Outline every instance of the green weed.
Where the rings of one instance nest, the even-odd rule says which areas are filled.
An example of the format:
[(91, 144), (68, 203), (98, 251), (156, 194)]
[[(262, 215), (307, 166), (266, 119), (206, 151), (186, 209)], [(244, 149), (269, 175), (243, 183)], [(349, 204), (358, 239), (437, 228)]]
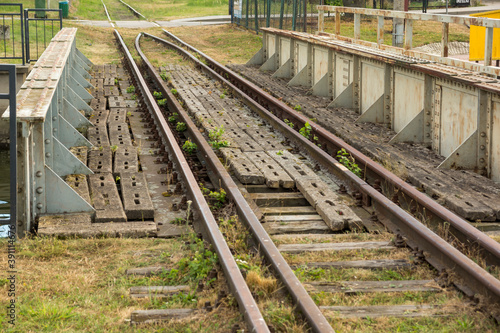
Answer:
[(310, 139), (311, 135), (311, 131), (312, 129), (309, 123), (310, 122), (306, 122), (303, 127), (299, 130), (299, 133), (303, 136), (308, 139)]
[(191, 141), (189, 140), (188, 140), (183, 144), (182, 149), (188, 154), (192, 154), (196, 152), (197, 150), (197, 145)]
[(360, 167), (355, 163), (355, 160), (350, 153), (346, 152), (347, 151), (343, 148), (337, 152), (337, 160), (347, 168), (358, 177), (361, 177), (362, 173), (362, 171)]
[(230, 143), (226, 140), (222, 140), (222, 137), (225, 132), (223, 125), (220, 126), (210, 131), (209, 132), (209, 143), (214, 149), (218, 149), (222, 147), (228, 147)]
[(187, 126), (186, 123), (182, 122), (178, 122), (176, 126), (176, 130), (179, 132), (183, 132), (187, 130)]

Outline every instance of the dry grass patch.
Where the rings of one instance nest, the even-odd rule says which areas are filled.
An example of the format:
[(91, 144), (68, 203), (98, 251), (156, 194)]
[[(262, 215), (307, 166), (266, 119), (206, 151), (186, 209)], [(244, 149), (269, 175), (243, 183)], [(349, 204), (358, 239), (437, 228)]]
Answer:
[[(204, 279), (202, 271), (194, 269), (182, 270), (178, 263), (184, 258), (194, 257), (193, 261), (199, 260), (191, 247), (184, 244), (187, 239), (75, 239), (36, 238), (20, 240), (17, 246), (17, 266), (18, 270), (17, 291), (18, 318), (15, 332), (53, 332), (57, 331), (116, 332), (136, 331), (126, 321), (132, 311), (145, 309), (198, 307), (198, 297), (212, 299), (221, 288), (228, 288), (223, 278), (214, 282), (201, 293), (195, 293), (198, 280), (189, 276), (194, 272)], [(178, 294), (167, 299), (147, 299), (137, 300), (129, 297), (129, 287), (136, 286), (172, 285), (182, 283), (191, 285), (191, 292)], [(228, 318), (223, 320), (213, 319), (203, 322), (201, 331), (210, 331), (209, 326), (220, 327), (222, 331), (229, 331), (231, 323), (242, 322), (236, 308), (232, 306), (219, 312)], [(127, 269), (144, 266), (162, 266), (173, 269), (157, 276), (147, 277), (124, 275)], [(0, 303), (5, 304), (9, 301), (5, 284), (0, 287)], [(5, 316), (0, 316), (0, 325), (8, 328)], [(182, 327), (193, 327), (200, 328), (200, 324), (195, 322)], [(4, 255), (0, 260), (1, 267), (6, 267), (6, 259)], [(182, 271), (183, 276), (170, 274), (176, 269)], [(164, 323), (155, 327), (167, 328), (170, 324)], [(213, 266), (207, 266), (204, 271), (212, 270)], [(0, 246), (7, 246), (2, 241)], [(1, 279), (6, 279), (3, 273)]]
[(254, 292), (265, 295), (270, 295), (276, 292), (278, 288), (278, 282), (275, 278), (271, 277), (265, 277), (253, 270), (248, 273), (246, 277), (246, 281), (250, 289)]
[(351, 232), (353, 233), (337, 234), (327, 234), (311, 235), (307, 237), (299, 237), (295, 235), (291, 234), (277, 235), (271, 236), (276, 245), (285, 244), (306, 244), (329, 243), (359, 242), (366, 241), (391, 241), (394, 237), (394, 235), (389, 233), (374, 234), (366, 233), (359, 233)]
[[(157, 68), (162, 66), (171, 65), (190, 66), (188, 67), (195, 68), (192, 62), (184, 58), (178, 53), (176, 51), (169, 48), (164, 44), (153, 40), (152, 38), (147, 37), (143, 37), (140, 44), (142, 52), (144, 53), (153, 66)], [(160, 34), (159, 37), (166, 39), (165, 36)]]
[(262, 40), (261, 36), (255, 34), (255, 33), (235, 25), (227, 25), (204, 26), (184, 28), (186, 27), (173, 28), (167, 29), (172, 33), (181, 39), (224, 65), (229, 64), (245, 64), (262, 46)]
[(334, 329), (339, 332), (354, 332), (358, 333), (387, 332), (477, 332), (478, 329), (482, 332), (497, 332), (498, 328), (489, 317), (481, 313), (470, 310), (465, 311), (461, 311), (445, 317), (428, 317), (406, 318), (383, 317), (375, 318), (342, 318), (336, 317), (334, 313), (330, 312), (325, 313), (331, 324)]
[(344, 261), (361, 260), (384, 259), (409, 259), (410, 255), (407, 249), (401, 248), (394, 249), (381, 249), (371, 250), (367, 249), (355, 250), (331, 251), (315, 251), (300, 253), (301, 254), (282, 253), (282, 254), (289, 264), (299, 264), (311, 262), (329, 262)]

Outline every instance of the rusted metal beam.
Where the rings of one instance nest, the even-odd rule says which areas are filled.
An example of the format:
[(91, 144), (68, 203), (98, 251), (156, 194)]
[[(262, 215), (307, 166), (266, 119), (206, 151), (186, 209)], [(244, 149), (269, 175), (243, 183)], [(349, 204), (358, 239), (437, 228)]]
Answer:
[[(224, 238), (210, 209), (186, 160), (180, 147), (176, 144), (176, 140), (155, 100), (150, 91), (139, 70), (119, 33), (115, 29), (115, 34), (122, 47), (135, 76), (138, 82), (145, 101), (148, 105), (157, 124), (160, 132), (162, 133), (166, 143), (176, 164), (180, 169), (182, 177), (187, 184), (186, 188), (190, 196), (193, 200), (193, 204), (200, 217), (199, 221), (201, 221), (219, 257), (220, 262), (234, 295), (249, 327), (250, 331), (257, 332), (270, 332), (255, 301)], [(168, 89), (163, 89), (162, 93), (166, 96), (169, 104), (178, 109), (182, 110), (176, 99)], [(135, 43), (138, 53), (148, 66), (149, 71), (153, 75), (158, 75), (144, 56), (139, 46), (139, 40), (141, 33), (136, 38)], [(196, 128), (189, 117), (185, 117), (184, 121), (188, 124), (188, 129)], [(210, 148), (210, 152), (205, 152), (206, 154), (214, 152)]]
[(384, 42), (384, 18), (381, 16), (380, 15), (377, 19), (378, 22), (377, 27), (377, 45), (380, 49), (380, 47)]
[[(249, 105), (273, 126), (299, 145), (305, 148), (310, 155), (321, 163), (333, 173), (348, 179), (351, 185), (365, 194), (387, 219), (389, 227), (396, 232), (400, 232), (407, 236), (412, 247), (417, 246), (431, 254), (427, 259), (436, 267), (440, 269), (445, 268), (455, 271), (458, 277), (466, 283), (467, 287), (489, 299), (493, 303), (500, 304), (500, 282), (409, 214), (373, 188), (363, 180), (357, 177), (340, 164), (330, 155), (292, 129), (267, 109), (275, 110), (283, 118), (292, 119), (301, 125), (310, 120), (306, 117), (297, 113), (284, 103), (271, 96), (243, 78), (192, 47), (189, 48), (203, 56), (209, 65), (225, 76), (217, 75), (217, 78), (226, 84), (239, 96), (249, 98), (247, 93), (251, 94), (262, 101), (265, 107), (247, 99)], [(376, 174), (379, 179), (383, 179), (406, 195), (412, 198), (420, 205), (426, 207), (426, 211), (451, 224), (459, 232), (466, 235), (468, 239), (472, 239), (483, 247), (484, 251), (489, 252), (490, 259), (498, 263), (500, 259), (500, 246), (490, 238), (471, 226), (466, 222), (412, 187), (396, 176), (317, 124), (312, 123), (313, 131), (320, 138), (332, 145), (333, 151), (345, 147), (367, 172)], [(239, 87), (247, 92), (245, 94)]]
[[(210, 168), (216, 172), (221, 181), (222, 186), (225, 188), (230, 198), (235, 201), (239, 217), (246, 223), (258, 245), (273, 268), (280, 277), (293, 299), (297, 307), (305, 317), (312, 328), (314, 332), (334, 332), (327, 320), (302, 285), (267, 233), (227, 171), (217, 157), (211, 148), (207, 145), (205, 154), (212, 157), (207, 159)], [(221, 77), (212, 69), (200, 61), (195, 57), (180, 47), (156, 36), (144, 33), (144, 35), (161, 42), (180, 53), (193, 62), (211, 76), (216, 77), (224, 84), (229, 86), (237, 96), (244, 96), (249, 97), (235, 87), (227, 80)], [(201, 133), (192, 131), (193, 135), (199, 136), (200, 144), (203, 139)], [(184, 115), (186, 123), (192, 122), (187, 114)], [(184, 112), (179, 104), (179, 114)], [(175, 38), (176, 37), (164, 30), (166, 33)], [(168, 88), (164, 91), (169, 94)], [(197, 51), (203, 56), (206, 57), (201, 52)], [(177, 40), (182, 43), (180, 39)]]
[[(376, 59), (388, 63), (394, 63), (392, 56), (405, 56), (413, 58), (413, 63), (419, 63), (434, 62), (446, 65), (465, 69), (477, 72), (500, 76), (500, 68), (484, 65), (458, 59), (447, 58), (426, 53), (414, 50), (408, 50), (383, 44), (379, 44), (362, 40), (355, 40), (352, 38), (336, 35), (329, 34), (324, 32), (317, 36), (302, 33), (283, 30), (272, 28), (263, 28), (263, 30), (276, 35), (312, 43), (330, 48), (337, 52), (355, 54), (370, 58)], [(372, 54), (366, 47), (371, 48), (375, 51), (380, 50), (388, 52), (383, 56), (376, 54)], [(483, 88), (495, 92), (499, 92), (493, 87), (488, 88)], [(357, 46), (363, 46), (363, 49)]]
[(485, 38), (484, 65), (487, 66), (491, 66), (492, 60), (493, 39), (493, 28), (491, 27), (487, 27), (486, 29)]
[(405, 22), (405, 38), (404, 47), (407, 51), (408, 50), (412, 48), (412, 44), (413, 26), (413, 20), (409, 19), (408, 18)]
[(449, 27), (449, 23), (442, 23), (442, 29), (441, 48), (441, 56), (444, 57), (448, 57), (448, 53)]

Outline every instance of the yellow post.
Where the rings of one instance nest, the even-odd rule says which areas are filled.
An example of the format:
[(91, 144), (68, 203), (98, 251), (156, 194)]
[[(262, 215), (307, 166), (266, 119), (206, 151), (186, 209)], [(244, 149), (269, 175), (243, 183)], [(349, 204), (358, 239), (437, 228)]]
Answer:
[[(469, 61), (481, 61), (485, 59), (485, 48), (488, 44), (485, 44), (486, 34), (486, 28), (471, 25), (470, 28)], [(494, 28), (493, 33), (491, 49), (491, 57), (487, 57), (488, 59), (495, 60), (500, 60), (500, 28)], [(500, 19), (500, 10), (495, 10), (497, 11), (492, 11), (474, 14), (469, 15), (475, 17), (480, 17)]]

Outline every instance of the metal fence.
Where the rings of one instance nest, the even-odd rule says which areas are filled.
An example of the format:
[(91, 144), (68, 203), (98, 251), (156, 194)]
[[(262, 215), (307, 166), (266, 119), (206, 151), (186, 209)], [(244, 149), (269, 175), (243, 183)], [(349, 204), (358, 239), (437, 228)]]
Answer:
[(9, 118), (10, 144), (10, 201), (9, 199), (10, 207), (10, 216), (8, 220), (4, 219), (0, 220), (0, 224), (10, 224), (11, 232), (16, 233), (16, 227), (17, 187), (16, 178), (17, 180), (17, 154), (16, 150), (17, 144), (16, 104), (16, 65), (0, 65), (0, 72), (8, 72), (9, 76), (9, 89), (8, 93), (0, 93), (0, 99), (8, 99), (9, 103), (10, 119)]
[(55, 35), (62, 27), (62, 11), (59, 9), (23, 9), (23, 4), (14, 4), (0, 3), (0, 59), (20, 60), (23, 65), (32, 61), (36, 61)]
[(36, 61), (41, 53), (46, 49), (47, 45), (57, 32), (62, 29), (62, 10), (58, 9), (26, 9), (24, 16), (26, 40), (25, 44), (26, 46), (26, 62)]
[[(384, 9), (393, 9), (394, 5), (394, 1), (390, 0), (283, 0), (230, 0), (229, 5), (229, 12), (232, 18), (232, 22), (257, 32), (264, 27), (271, 27), (281, 29), (314, 33), (316, 30), (318, 19), (316, 5), (329, 5), (364, 8), (368, 7)], [(470, 6), (470, 0), (446, 0), (445, 2), (428, 0), (415, 0), (408, 2), (409, 9), (422, 9), (424, 12), (427, 8), (447, 7)]]
[(25, 45), (23, 19), (23, 4), (12, 4), (0, 3), (0, 15), (1, 19), (0, 26), (0, 59), (18, 59), (22, 61), (23, 65), (25, 64)]
[(289, 30), (313, 32), (317, 29), (317, 15), (316, 6), (322, 4), (323, 0), (239, 0), (235, 2), (230, 2), (233, 22), (240, 25), (258, 32), (261, 27), (272, 27)]

